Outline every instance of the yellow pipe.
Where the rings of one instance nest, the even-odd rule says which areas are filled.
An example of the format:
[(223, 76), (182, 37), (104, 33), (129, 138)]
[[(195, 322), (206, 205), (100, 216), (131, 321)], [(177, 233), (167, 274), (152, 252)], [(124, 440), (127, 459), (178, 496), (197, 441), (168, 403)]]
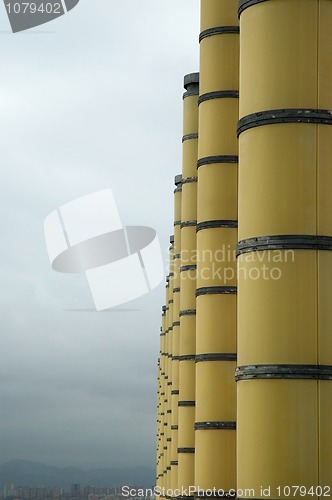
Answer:
[[(239, 143), (240, 153), (239, 183), (238, 308), (238, 366), (237, 373), (238, 413), (238, 489), (253, 487), (256, 498), (264, 498), (260, 485), (270, 486), (270, 498), (287, 498), (288, 486), (301, 485), (303, 491), (291, 492), (292, 498), (317, 498), (320, 494), (318, 486), (328, 485), (332, 475), (331, 419), (332, 415), (332, 344), (331, 339), (332, 313), (330, 305), (332, 296), (332, 238), (331, 196), (332, 178), (330, 165), (332, 137), (330, 110), (332, 106), (332, 59), (330, 53), (332, 18), (332, 4), (326, 0), (267, 0), (259, 3), (240, 0), (241, 59)], [(249, 497), (245, 492), (240, 498)]]
[(236, 129), (238, 117), (239, 65), (239, 31), (237, 13), (237, 1), (201, 0), (200, 69), (201, 78), (199, 104), (198, 179), (197, 214), (197, 292), (196, 349), (195, 486), (204, 490), (217, 489), (226, 493), (236, 488), (236, 386), (234, 376), (236, 361), (236, 308), (237, 276), (235, 250), (238, 238), (237, 231), (237, 178), (238, 144)]
[(172, 388), (172, 367), (173, 345), (173, 307), (174, 301), (173, 297), (174, 279), (174, 238), (173, 234), (170, 238), (169, 266), (170, 270), (169, 277), (169, 299), (168, 301), (169, 307), (167, 319), (168, 323), (167, 348), (167, 368), (166, 399), (167, 403), (166, 408), (166, 420), (167, 424), (166, 429), (166, 471), (165, 486), (167, 489), (171, 487), (171, 443), (172, 435), (171, 431), (172, 413), (172, 398), (171, 394)]
[(198, 119), (198, 73), (186, 75), (184, 81), (186, 92), (184, 96), (183, 148), (182, 189), (181, 222), (181, 258), (180, 281), (180, 328), (179, 351), (179, 391), (178, 414), (178, 489), (193, 487), (194, 481), (194, 466), (195, 434), (194, 430), (195, 416), (195, 325), (196, 303), (195, 299), (196, 279), (196, 264), (195, 255), (196, 251), (197, 189), (197, 169)]
[(173, 319), (172, 376), (171, 408), (172, 412), (171, 417), (171, 471), (170, 488), (173, 492), (177, 487), (178, 475), (178, 414), (179, 388), (179, 347), (180, 325), (180, 279), (181, 247), (181, 211), (182, 189), (182, 176), (179, 175), (175, 177), (176, 188), (174, 192), (174, 247), (173, 268), (174, 272), (173, 287)]

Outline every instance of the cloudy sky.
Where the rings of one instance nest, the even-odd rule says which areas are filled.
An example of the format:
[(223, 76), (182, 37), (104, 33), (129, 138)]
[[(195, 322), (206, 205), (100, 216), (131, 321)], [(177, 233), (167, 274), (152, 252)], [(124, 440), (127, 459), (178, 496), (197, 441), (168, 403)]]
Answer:
[(198, 70), (199, 0), (82, 0), (74, 10), (53, 22), (25, 32), (12, 35), (3, 2), (0, 6), (1, 79), (0, 87), (1, 166), (0, 171), (1, 240), (0, 363), (0, 464), (15, 458), (33, 460), (60, 466), (72, 465), (81, 467), (154, 465), (155, 445), (156, 366), (159, 348), (160, 309), (164, 299), (164, 284), (146, 296), (110, 311), (94, 313), (92, 298), (84, 275), (59, 274), (51, 270), (44, 240), (43, 225), (45, 217), (63, 203), (108, 187), (112, 188), (124, 224), (151, 226), (157, 230), (165, 258), (173, 217), (173, 177), (181, 171), (182, 85), (184, 74)]

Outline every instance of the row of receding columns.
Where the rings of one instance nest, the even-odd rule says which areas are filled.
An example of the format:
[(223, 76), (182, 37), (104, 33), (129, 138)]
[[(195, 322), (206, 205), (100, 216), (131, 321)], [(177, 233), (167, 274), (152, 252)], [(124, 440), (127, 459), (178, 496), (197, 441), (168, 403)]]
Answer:
[(201, 0), (200, 69), (199, 98), (197, 73), (185, 78), (183, 157), (182, 178), (177, 177), (174, 241), (170, 251), (171, 261), (161, 335), (161, 354), (159, 363), (157, 485), (172, 489), (195, 487), (203, 490), (236, 491), (239, 498), (315, 498), (327, 494), (332, 481), (332, 266), (332, 86), (332, 2), (328, 0), (242, 0), (238, 1)]

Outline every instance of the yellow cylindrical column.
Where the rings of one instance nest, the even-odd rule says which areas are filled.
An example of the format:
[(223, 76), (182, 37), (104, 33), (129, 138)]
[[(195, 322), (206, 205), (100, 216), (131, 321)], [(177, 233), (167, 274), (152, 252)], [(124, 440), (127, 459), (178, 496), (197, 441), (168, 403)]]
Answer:
[(196, 283), (196, 233), (197, 211), (196, 205), (197, 193), (197, 173), (196, 169), (197, 159), (198, 125), (198, 96), (199, 76), (197, 72), (185, 76), (184, 81), (186, 91), (184, 95), (183, 157), (182, 182), (181, 227), (181, 257), (180, 280), (180, 331), (179, 354), (179, 418), (178, 423), (179, 427), (178, 436), (178, 487), (181, 491), (185, 491), (194, 484), (194, 469), (195, 435), (194, 429), (195, 417), (195, 329), (196, 311), (195, 293)]
[(182, 175), (176, 175), (175, 180), (176, 188), (174, 192), (174, 245), (173, 268), (174, 275), (173, 284), (173, 335), (172, 358), (172, 380), (171, 403), (172, 416), (171, 421), (171, 472), (170, 491), (174, 491), (177, 487), (178, 479), (178, 413), (179, 391), (179, 352), (180, 330), (180, 276), (181, 254), (181, 211), (182, 189)]
[[(329, 485), (332, 474), (331, 420), (332, 416), (332, 345), (329, 331), (332, 324), (332, 287), (329, 279), (332, 275), (332, 220), (331, 201), (332, 177), (330, 163), (332, 152), (332, 122), (330, 110), (332, 106), (332, 59), (330, 52), (332, 25), (332, 3), (326, 0), (240, 0), (239, 9), (241, 30), (239, 152), (239, 234), (238, 255), (238, 365), (237, 372), (238, 416), (238, 486), (240, 498), (253, 496), (245, 488), (251, 488), (257, 498), (265, 498), (268, 487), (270, 498), (316, 498), (321, 495), (319, 487)], [(300, 485), (302, 489), (294, 490), (293, 485)]]
[(167, 347), (167, 352), (166, 361), (167, 365), (166, 388), (166, 420), (167, 424), (166, 429), (166, 467), (165, 488), (168, 489), (171, 487), (171, 454), (172, 450), (171, 445), (172, 405), (171, 395), (172, 387), (172, 367), (173, 345), (173, 307), (174, 301), (173, 297), (174, 279), (174, 234), (170, 237), (169, 260), (169, 270), (170, 268), (168, 287), (168, 310), (166, 315), (168, 327), (168, 332), (166, 337)]
[(158, 397), (157, 424), (157, 451), (156, 486), (162, 487), (164, 466), (164, 438), (165, 434), (164, 429), (165, 417), (164, 409), (165, 405), (164, 401), (165, 395), (165, 366), (166, 362), (165, 347), (166, 323), (166, 306), (162, 306), (162, 324), (160, 336), (160, 356), (158, 364), (158, 389), (157, 393)]
[(226, 494), (236, 488), (236, 387), (234, 376), (236, 361), (236, 303), (237, 281), (236, 276), (237, 210), (237, 179), (238, 145), (236, 130), (238, 117), (239, 77), (239, 30), (237, 14), (237, 1), (201, 0), (200, 69), (198, 170), (197, 241), (198, 268), (197, 273), (197, 303), (196, 364), (195, 485), (204, 491), (216, 489)]

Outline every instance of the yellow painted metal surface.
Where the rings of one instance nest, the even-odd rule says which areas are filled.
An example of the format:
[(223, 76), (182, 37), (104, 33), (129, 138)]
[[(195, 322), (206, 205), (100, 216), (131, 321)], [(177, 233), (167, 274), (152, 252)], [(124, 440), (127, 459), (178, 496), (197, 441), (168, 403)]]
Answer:
[[(192, 139), (183, 141), (183, 149), (182, 156), (183, 154), (182, 162), (183, 168), (182, 172), (183, 178), (185, 178), (197, 176), (197, 157), (198, 139)], [(197, 127), (192, 129), (191, 133), (198, 133), (198, 123)], [(195, 104), (197, 106), (198, 99), (196, 99)]]
[[(330, 251), (304, 250), (262, 251), (239, 256), (238, 262), (238, 321), (239, 365), (271, 364), (332, 365), (332, 342), (331, 338), (332, 316), (332, 255)], [(264, 125), (240, 134), (239, 208), (239, 239), (271, 235), (332, 235), (331, 160), (332, 128), (328, 125), (303, 123)], [(332, 388), (330, 380), (251, 380), (238, 382), (238, 487), (259, 489), (262, 484), (272, 487), (268, 496), (286, 498), (288, 494), (276, 491), (277, 486), (298, 485), (309, 488), (330, 483), (332, 475), (331, 429), (332, 407)], [(241, 37), (240, 48), (240, 117), (266, 110), (294, 108), (330, 110), (332, 105), (331, 77), (332, 73), (332, 4), (326, 0), (272, 0), (253, 5), (243, 11), (240, 20)], [(302, 498), (317, 498), (308, 494)], [(294, 498), (301, 498), (299, 491)]]
[(194, 481), (194, 453), (179, 453), (178, 458), (179, 463), (178, 468), (178, 487), (184, 489), (188, 488), (193, 485)]
[[(237, 221), (238, 212), (237, 205), (237, 165), (233, 163), (216, 163), (218, 156), (238, 156), (238, 145), (236, 129), (239, 116), (238, 101), (237, 97), (225, 97), (224, 91), (237, 91), (239, 87), (239, 34), (225, 32), (231, 28), (235, 32), (239, 22), (237, 15), (238, 1), (201, 0), (201, 31), (210, 30), (200, 40), (200, 90), (198, 159), (213, 157), (198, 167), (197, 214), (198, 223), (206, 222), (207, 226), (213, 221)], [(238, 240), (237, 228), (201, 227), (197, 234), (197, 289), (203, 289), (204, 296), (198, 293), (196, 301), (196, 354), (236, 354), (236, 296), (223, 293), (221, 287), (237, 287), (235, 248)], [(196, 444), (195, 453), (195, 486), (206, 489), (220, 488), (226, 493), (232, 488), (236, 489), (236, 430), (214, 429), (200, 429), (195, 431)], [(235, 361), (205, 361), (196, 362), (196, 423), (228, 422), (236, 422), (236, 386), (234, 378)], [(215, 93), (209, 96), (203, 94)]]
[(204, 332), (204, 334), (197, 336), (196, 343), (196, 354), (215, 353), (236, 353), (236, 335), (233, 334), (236, 332), (237, 316), (237, 298), (235, 294), (216, 294), (214, 295), (202, 295), (197, 298), (197, 304), (196, 325), (197, 331)]
[[(331, 424), (332, 418), (332, 384), (330, 379), (325, 381), (319, 381), (319, 461), (319, 480), (318, 484), (322, 486), (328, 486), (332, 487), (332, 445), (331, 447), (332, 439), (332, 428)], [(324, 493), (331, 493), (326, 487)], [(331, 365), (331, 356), (329, 365)], [(323, 498), (322, 494), (321, 498)]]
[[(196, 341), (195, 337), (196, 323), (196, 319), (195, 315), (186, 315), (181, 317), (180, 324), (180, 333), (179, 352), (180, 356), (187, 355), (195, 355), (195, 345)], [(194, 387), (194, 380), (193, 378), (192, 383)]]
[[(194, 314), (196, 307), (195, 299), (196, 279), (196, 270), (182, 269), (179, 274), (180, 300), (180, 329), (178, 354), (181, 358), (178, 363), (179, 371), (178, 446), (180, 450), (178, 454), (177, 481), (172, 481), (173, 486), (181, 489), (191, 486), (194, 480), (194, 455), (193, 450), (195, 446), (194, 424), (195, 420), (195, 407), (187, 405), (193, 405), (195, 400), (195, 359), (182, 359), (183, 355), (193, 357), (195, 353), (196, 331), (196, 318)], [(184, 107), (183, 133), (185, 137), (183, 142), (182, 175), (183, 180), (181, 204), (181, 220), (183, 224), (180, 231), (181, 243), (180, 261), (181, 267), (195, 265), (196, 243), (197, 195), (197, 182), (192, 182), (193, 178), (197, 176), (197, 152), (198, 140), (196, 136), (198, 132), (198, 82), (195, 89), (195, 84), (188, 88), (189, 92), (197, 91), (197, 95), (189, 96), (185, 94)]]
[(316, 250), (276, 250), (255, 252), (243, 254), (238, 258), (238, 329), (239, 333), (238, 354), (238, 365), (265, 364), (315, 364), (317, 360), (317, 261)]
[[(325, 235), (332, 235), (332, 199), (331, 192), (332, 180), (331, 157), (332, 131), (332, 126), (318, 125), (318, 133), (317, 137), (318, 141), (318, 148), (317, 153), (318, 163), (317, 167), (318, 199), (318, 218), (317, 222), (318, 226), (318, 234)], [(332, 95), (329, 100), (330, 104), (332, 108)]]
[(237, 186), (238, 170), (237, 165), (229, 163), (223, 164), (218, 163), (201, 166), (198, 171), (199, 179), (197, 194), (197, 221), (222, 220), (237, 220), (238, 216), (238, 202), (237, 198), (238, 184)]
[[(235, 361), (224, 362), (216, 361), (205, 361), (196, 363), (196, 422), (219, 421), (236, 421), (236, 384), (234, 375), (236, 365)], [(202, 432), (206, 431), (196, 431), (196, 434)]]
[(174, 224), (174, 237), (174, 248), (175, 246), (174, 253), (176, 254), (180, 252), (181, 244), (181, 238), (180, 233), (181, 229), (180, 224), (178, 224), (181, 220), (181, 209), (182, 191), (180, 190), (175, 190), (174, 197)]
[(319, 5), (319, 31), (318, 54), (319, 71), (318, 88), (318, 108), (323, 109), (331, 109), (332, 93), (331, 87), (332, 69), (332, 54), (330, 49), (332, 42), (332, 32), (331, 28), (332, 24), (332, 6), (330, 0), (320, 0)]
[(183, 135), (191, 134), (199, 132), (198, 131), (198, 95), (189, 95), (184, 98), (183, 103)]
[(195, 456), (195, 484), (203, 490), (209, 490), (213, 484), (213, 488), (224, 490), (226, 492), (232, 489), (236, 483), (236, 432), (233, 430), (218, 431), (212, 430), (195, 431), (196, 447), (200, 450), (199, 454)]
[(238, 155), (238, 143), (236, 135), (236, 129), (239, 115), (238, 106), (238, 99), (234, 98), (222, 98), (220, 99), (214, 99), (202, 102), (199, 107), (199, 133), (198, 156), (200, 158), (217, 155)]
[[(238, 482), (237, 488), (241, 490), (253, 489), (256, 497), (261, 498), (265, 497), (260, 492), (261, 485), (265, 488), (270, 487), (270, 498), (286, 498), (284, 492), (279, 497), (277, 487), (300, 485), (309, 488), (318, 484), (318, 415), (317, 410), (318, 382), (313, 380), (249, 380), (238, 382), (238, 433), (237, 456)], [(292, 498), (301, 498), (300, 490)], [(302, 497), (306, 499), (315, 498), (307, 494)], [(239, 496), (246, 498), (250, 497), (248, 493)]]
[(332, 309), (331, 305), (332, 297), (332, 251), (318, 251), (318, 295), (319, 299), (318, 306), (318, 335), (318, 360), (320, 365), (332, 365)]
[(183, 201), (182, 206), (182, 221), (195, 221), (197, 217), (197, 182), (184, 182), (182, 189), (182, 197)]
[[(179, 366), (180, 374), (179, 386), (180, 392), (180, 401), (195, 401), (195, 360), (180, 360)], [(180, 428), (180, 431), (185, 433), (189, 430)], [(179, 407), (179, 412), (181, 409)]]
[(274, 0), (260, 3), (244, 10), (240, 18), (240, 89), (241, 93), (240, 102), (240, 117), (253, 113), (265, 110), (288, 108), (317, 108), (318, 22), (318, 2), (314, 0)]
[[(187, 271), (182, 271), (180, 274), (181, 294), (181, 298), (180, 302), (181, 306), (181, 310), (192, 310), (196, 309), (196, 300), (195, 296), (196, 288), (196, 270), (189, 270)], [(193, 332), (195, 329), (195, 316), (192, 320), (188, 320), (191, 323), (189, 328), (193, 328)], [(183, 316), (181, 319), (183, 325), (187, 321)], [(192, 336), (195, 338), (195, 335)]]
[(197, 288), (215, 286), (237, 286), (236, 267), (236, 259), (234, 259), (234, 252), (236, 248), (237, 238), (237, 229), (225, 228), (215, 228), (211, 229), (205, 229), (198, 232), (197, 237), (198, 260), (197, 267)]
[(211, 36), (203, 39), (200, 44), (200, 72), (201, 76), (200, 85), (200, 95), (219, 89), (230, 90), (238, 90), (239, 82), (239, 38), (238, 34), (219, 34), (221, 35)]
[(237, 26), (239, 23), (237, 12), (238, 0), (223, 0), (222, 2), (219, 0), (201, 0), (201, 31), (208, 29), (212, 27), (225, 26)]
[(196, 226), (189, 226), (187, 227), (182, 227), (181, 232), (181, 266), (195, 265), (197, 261), (196, 242)]
[(243, 132), (240, 136), (239, 185), (239, 240), (257, 236), (297, 234), (316, 234), (316, 206), (317, 202), (316, 165), (317, 125), (298, 123), (294, 124), (279, 124), (257, 127)]

